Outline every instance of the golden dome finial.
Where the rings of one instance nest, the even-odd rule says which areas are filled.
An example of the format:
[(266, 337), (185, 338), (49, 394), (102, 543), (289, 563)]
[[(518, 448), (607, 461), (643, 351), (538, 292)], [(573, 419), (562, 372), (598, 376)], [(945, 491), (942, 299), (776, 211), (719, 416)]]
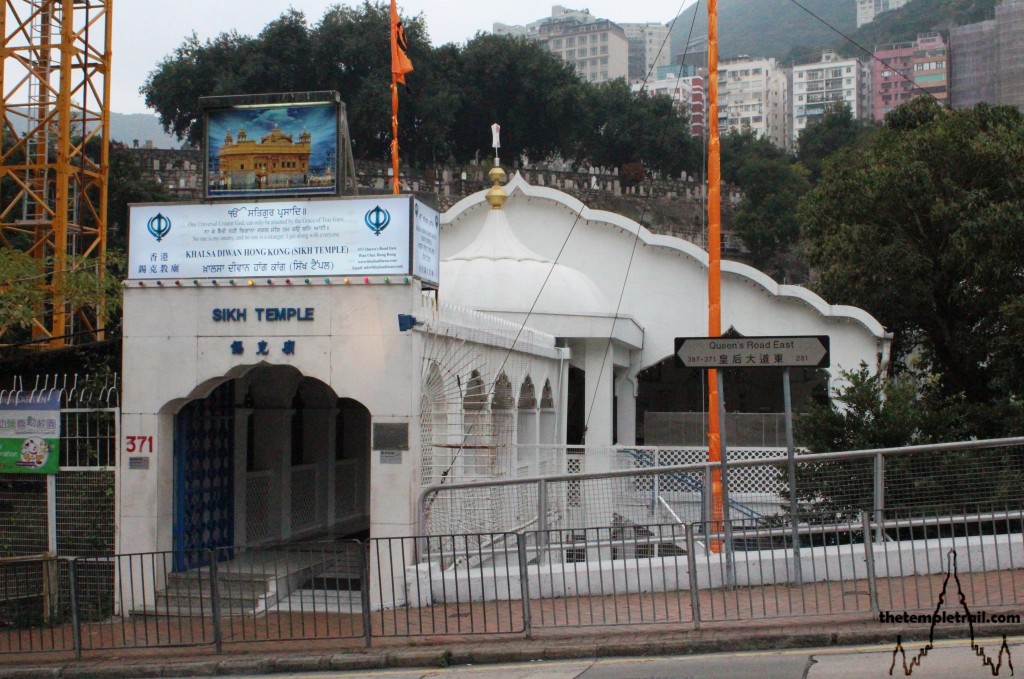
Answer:
[(501, 209), (508, 196), (501, 184), (506, 178), (506, 173), (501, 167), (496, 165), (489, 171), (488, 176), (494, 183), (491, 189), (487, 192), (486, 197), (487, 202), (492, 206), (492, 209)]

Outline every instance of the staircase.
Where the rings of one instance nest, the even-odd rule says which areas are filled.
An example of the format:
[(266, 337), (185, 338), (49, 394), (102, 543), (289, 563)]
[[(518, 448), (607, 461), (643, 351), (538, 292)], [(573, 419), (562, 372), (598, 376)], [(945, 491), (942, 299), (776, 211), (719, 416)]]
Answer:
[(336, 553), (332, 563), (322, 571), (312, 576), (289, 594), (287, 598), (280, 601), (276, 610), (295, 612), (333, 612), (358, 614), (362, 612), (362, 558), (360, 553), (352, 548)]
[[(287, 547), (253, 548), (240, 553), (234, 559), (217, 564), (220, 611), (221, 616), (251, 616), (271, 611), (360, 613), (361, 609), (361, 552), (345, 545), (329, 549), (294, 549)], [(132, 614), (138, 616), (189, 617), (212, 617), (213, 611), (209, 566), (168, 574), (165, 588), (155, 594), (154, 599), (134, 608)]]

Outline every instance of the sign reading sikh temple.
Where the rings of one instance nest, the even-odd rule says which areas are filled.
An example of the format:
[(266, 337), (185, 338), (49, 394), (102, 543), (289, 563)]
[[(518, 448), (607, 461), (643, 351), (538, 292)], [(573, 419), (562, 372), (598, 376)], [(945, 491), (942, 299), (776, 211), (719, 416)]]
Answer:
[(135, 280), (181, 278), (292, 278), (341, 276), (412, 275), (434, 285), (438, 282), (440, 213), (408, 195), (313, 200), (133, 205), (130, 209), (129, 278)]

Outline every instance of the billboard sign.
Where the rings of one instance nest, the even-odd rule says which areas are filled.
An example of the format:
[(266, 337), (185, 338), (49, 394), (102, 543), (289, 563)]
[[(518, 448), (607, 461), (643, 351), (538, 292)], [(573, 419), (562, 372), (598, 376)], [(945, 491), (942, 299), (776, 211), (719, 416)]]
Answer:
[(411, 197), (410, 195), (310, 200), (130, 205), (129, 278), (135, 280), (179, 278), (191, 279), (413, 275), (436, 286), (439, 268), (439, 213)]
[(339, 103), (335, 101), (312, 101), (237, 105), (205, 109), (205, 142), (206, 153), (205, 176), (206, 198), (265, 198), (290, 196), (339, 195)]
[(37, 474), (57, 474), (59, 469), (60, 429), (60, 393), (55, 392), (12, 403), (0, 403), (0, 473)]

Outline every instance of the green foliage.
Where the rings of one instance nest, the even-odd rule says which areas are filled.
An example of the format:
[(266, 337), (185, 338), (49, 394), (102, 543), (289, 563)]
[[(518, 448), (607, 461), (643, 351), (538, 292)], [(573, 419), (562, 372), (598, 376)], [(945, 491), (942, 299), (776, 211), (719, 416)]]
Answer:
[[(815, 406), (796, 422), (796, 436), (805, 444), (808, 454), (901, 447), (905, 446), (1001, 436), (1020, 429), (1024, 416), (1021, 404), (1008, 401), (987, 405), (967, 404), (960, 398), (949, 398), (934, 390), (932, 384), (918, 381), (906, 374), (888, 380), (869, 373), (864, 365), (859, 370), (840, 374), (845, 386), (835, 391), (832, 403)], [(886, 457), (884, 462), (885, 506), (891, 509), (962, 511), (964, 507), (997, 506), (1008, 501), (1020, 502), (1024, 470), (1018, 449), (984, 449), (972, 451), (945, 451)], [(874, 508), (874, 458), (811, 462), (797, 465), (797, 498), (802, 521), (856, 521), (860, 511)], [(788, 492), (784, 492), (784, 510), (788, 512)], [(785, 469), (779, 479), (785, 484)]]
[(758, 136), (748, 129), (742, 132), (731, 130), (720, 138), (721, 155), (721, 176), (723, 181), (734, 186), (742, 186), (740, 174), (743, 168), (755, 160), (777, 160), (786, 158), (785, 152), (772, 144), (769, 140)]
[(877, 129), (866, 121), (854, 118), (849, 105), (844, 102), (835, 104), (827, 109), (821, 119), (807, 126), (801, 133), (797, 141), (797, 156), (803, 166), (809, 170), (812, 181), (816, 182), (820, 178), (823, 164), (828, 157), (842, 149), (864, 143)]
[(803, 267), (793, 253), (800, 232), (794, 219), (799, 198), (810, 188), (806, 170), (766, 139), (747, 130), (742, 132), (731, 131), (721, 138), (722, 180), (743, 190), (744, 198), (735, 217), (735, 230), (750, 252), (752, 264), (781, 281), (803, 278)]
[(569, 149), (577, 132), (574, 122), (581, 114), (583, 85), (570, 66), (546, 51), (539, 44), (522, 38), (479, 34), (466, 44), (457, 61), (461, 66), (457, 72), (461, 104), (455, 116), (453, 132), (456, 158), (464, 160), (489, 153), (490, 145), (490, 125), (495, 122), (501, 123), (501, 155), (510, 161), (524, 154), (535, 159), (543, 159), (563, 149)]
[(109, 155), (107, 236), (108, 246), (123, 251), (127, 250), (127, 234), (129, 219), (129, 204), (136, 203), (165, 202), (171, 200), (170, 194), (162, 184), (148, 177), (144, 177), (136, 155), (121, 144), (112, 144)]
[[(639, 162), (647, 169), (673, 175), (698, 169), (703, 162), (698, 142), (689, 136), (687, 115), (664, 97), (633, 96), (624, 80), (599, 87), (581, 81), (570, 66), (534, 42), (515, 37), (479, 34), (464, 44), (431, 48), (422, 16), (404, 21), (415, 71), (408, 77), (409, 89), (399, 91), (399, 143), (404, 161), (419, 166), (452, 160), (466, 162), (491, 154), (490, 126), (497, 121), (502, 127), (500, 156), (510, 163), (523, 156), (539, 161), (555, 155), (582, 163), (612, 167)], [(390, 55), (388, 50), (389, 14), (387, 5), (365, 2), (357, 7), (333, 6), (311, 27), (302, 12), (288, 10), (255, 37), (226, 33), (203, 43), (193, 34), (151, 72), (142, 89), (147, 105), (158, 111), (163, 128), (195, 145), (202, 142), (201, 96), (313, 90), (338, 90), (346, 103), (356, 159), (384, 160), (390, 157), (391, 127)]]
[(869, 371), (863, 364), (858, 371), (843, 371), (840, 377), (846, 386), (834, 392), (831, 402), (812, 406), (806, 415), (795, 422), (795, 436), (812, 453), (895, 447), (920, 443), (926, 439), (925, 412), (919, 402), (917, 384), (907, 376), (885, 379)]
[(821, 181), (802, 201), (798, 212), (806, 258), (819, 274), (817, 290), (831, 302), (857, 305), (867, 310), (895, 334), (895, 368), (914, 368), (934, 375), (938, 390), (949, 398), (962, 393), (968, 403), (985, 404), (1021, 394), (1008, 391), (1007, 376), (1020, 375), (1019, 354), (1007, 348), (1004, 337), (1019, 322), (1015, 302), (1024, 292), (1024, 282), (1016, 256), (1024, 231), (1024, 206), (1019, 187), (1024, 183), (1024, 116), (1014, 107), (980, 105), (970, 110), (950, 111), (925, 98), (918, 98), (890, 113), (884, 125), (864, 146), (844, 149), (825, 162)]
[(46, 273), (53, 268), (53, 262), (40, 260), (25, 252), (11, 248), (1, 248), (0, 256), (0, 327), (15, 331), (27, 331), (35, 318), (52, 295), (61, 297), (74, 308), (93, 307), (105, 301), (108, 310), (115, 314), (120, 310), (121, 290), (120, 282), (122, 277), (115, 273), (123, 268), (123, 255), (116, 252), (108, 252), (108, 261), (112, 275), (100, 276), (95, 260), (72, 255), (67, 257), (63, 276), (53, 276)]
[(579, 125), (576, 160), (589, 165), (621, 168), (630, 164), (642, 163), (648, 168), (672, 176), (701, 166), (701, 151), (698, 140), (690, 136), (688, 119), (685, 113), (674, 107), (670, 99), (664, 96), (633, 95), (623, 79), (584, 88), (584, 103), (581, 114), (583, 123)]
[(800, 235), (795, 213), (799, 200), (810, 188), (807, 172), (802, 166), (781, 158), (772, 159), (758, 158), (750, 161), (739, 170), (739, 185), (744, 189), (744, 198), (735, 217), (735, 232), (748, 247), (753, 265), (777, 279), (789, 282), (804, 278), (803, 269), (793, 251)]
[(24, 251), (6, 247), (0, 250), (0, 308), (0, 328), (25, 330), (30, 327), (38, 309), (42, 307), (49, 295), (43, 286), (45, 275), (40, 261)]

